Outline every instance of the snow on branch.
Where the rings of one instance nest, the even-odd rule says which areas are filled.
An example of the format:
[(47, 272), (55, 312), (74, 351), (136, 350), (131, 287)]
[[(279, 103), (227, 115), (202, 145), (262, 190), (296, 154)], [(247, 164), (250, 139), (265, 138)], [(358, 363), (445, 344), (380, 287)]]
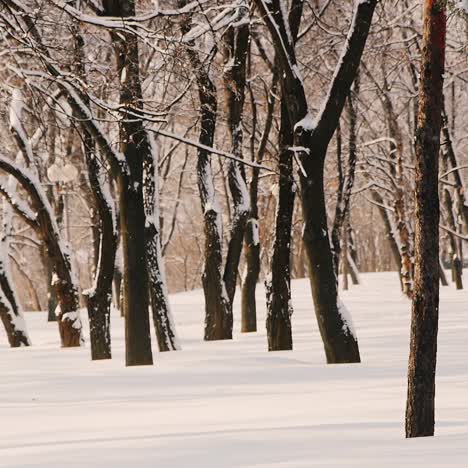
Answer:
[(19, 198), (17, 193), (9, 190), (4, 184), (0, 184), (0, 194), (4, 196), (5, 198), (15, 211), (25, 222), (31, 226), (37, 226), (37, 221), (36, 223), (37, 218), (36, 214), (30, 209), (30, 207)]
[(149, 22), (159, 17), (168, 17), (186, 14), (198, 8), (203, 4), (208, 2), (208, 0), (198, 0), (188, 3), (184, 7), (177, 9), (168, 9), (160, 10), (159, 4), (148, 13), (138, 16), (121, 17), (115, 16), (101, 16), (105, 14), (105, 9), (95, 3), (91, 7), (99, 16), (94, 16), (83, 13), (69, 4), (61, 0), (51, 0), (54, 5), (68, 14), (78, 21), (88, 24), (109, 29), (133, 29), (138, 28), (147, 29), (141, 24)]
[(226, 158), (248, 166), (262, 170), (271, 173), (276, 173), (274, 170), (263, 165), (253, 162), (248, 161), (235, 156), (231, 153), (216, 149), (216, 148), (207, 146), (189, 139), (179, 136), (161, 129), (149, 129), (149, 131), (165, 137), (173, 139), (181, 142), (190, 146), (198, 148), (206, 151), (212, 154)]
[[(6, 172), (15, 178), (28, 194), (32, 200), (35, 209), (44, 210), (48, 213), (52, 227), (55, 233), (59, 233), (59, 229), (52, 209), (40, 183), (32, 172), (25, 168), (21, 167), (10, 159), (0, 154), (0, 169)], [(32, 211), (27, 209), (24, 213), (26, 220), (32, 218), (34, 223), (36, 215), (31, 215)], [(17, 201), (15, 204), (11, 204), (16, 211), (20, 205)], [(15, 200), (18, 198), (14, 194), (10, 194), (11, 200)], [(7, 197), (10, 192), (6, 189), (2, 193)]]

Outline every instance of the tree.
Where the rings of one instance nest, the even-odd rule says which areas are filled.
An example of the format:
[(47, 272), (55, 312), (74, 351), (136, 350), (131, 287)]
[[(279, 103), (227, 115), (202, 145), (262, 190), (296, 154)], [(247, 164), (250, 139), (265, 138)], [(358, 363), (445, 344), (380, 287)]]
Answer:
[(316, 315), (323, 342), (328, 363), (359, 362), (360, 358), (358, 344), (344, 307), (338, 297), (337, 280), (333, 266), (333, 260), (328, 231), (324, 187), (324, 166), (328, 145), (337, 127), (346, 97), (355, 78), (369, 30), (374, 10), (377, 2), (373, 0), (356, 3), (352, 24), (328, 92), (315, 119), (310, 113), (304, 84), (298, 68), (294, 42), (290, 33), (285, 12), (280, 1), (276, 0), (267, 3), (261, 0), (257, 0), (256, 4), (264, 17), (274, 43), (283, 75), (282, 92), (288, 104), (289, 120), (293, 123), (294, 141), (293, 150), (299, 163), (299, 172), (302, 210), (304, 219), (303, 240), (309, 265), (309, 274)]
[(439, 297), (439, 207), (438, 184), (438, 163), (443, 103), (443, 82), (445, 63), (446, 25), (446, 4), (437, 0), (426, 0), (424, 4), (423, 35), (418, 105), (418, 116), (415, 134), (416, 172), (415, 275), (411, 320), (411, 335), (408, 374), (408, 390), (406, 412), (406, 437), (432, 436), (434, 432), (434, 409)]

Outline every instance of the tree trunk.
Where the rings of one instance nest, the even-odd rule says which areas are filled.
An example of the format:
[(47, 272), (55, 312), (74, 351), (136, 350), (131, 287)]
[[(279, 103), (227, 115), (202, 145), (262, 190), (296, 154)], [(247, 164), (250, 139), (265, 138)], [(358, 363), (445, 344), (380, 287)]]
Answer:
[(160, 229), (159, 194), (159, 180), (158, 155), (156, 145), (151, 135), (147, 135), (150, 145), (150, 149), (144, 163), (144, 192), (146, 220), (146, 245), (147, 251), (146, 255), (152, 313), (159, 350), (162, 352), (180, 349), (174, 322), (172, 317), (166, 285), (165, 271), (162, 253)]
[[(197, 149), (197, 180), (204, 219), (205, 249), (205, 260), (202, 281), (205, 299), (205, 316), (204, 339), (208, 341), (215, 340), (232, 339), (232, 327), (233, 321), (231, 305), (222, 274), (222, 218), (214, 184), (209, 151), (203, 148), (213, 147), (216, 123), (217, 101), (216, 88), (208, 73), (206, 64), (202, 63), (194, 44), (189, 44), (187, 50), (188, 57), (197, 82), (200, 105), (200, 128), (199, 143), (204, 146)], [(191, 15), (185, 15), (182, 20), (181, 28), (183, 33), (187, 33), (191, 27)], [(187, 4), (187, 0), (181, 0), (178, 5), (182, 7)]]
[[(111, 359), (111, 344), (110, 323), (114, 269), (118, 239), (118, 231), (116, 210), (110, 189), (112, 182), (107, 180), (107, 170), (97, 158), (94, 138), (87, 129), (83, 128), (82, 136), (83, 142), (83, 149), (87, 170), (87, 180), (82, 180), (85, 186), (87, 202), (91, 213), (93, 245), (93, 287), (85, 293), (88, 312), (92, 360)], [(74, 32), (75, 46), (75, 58), (77, 70), (82, 80), (86, 83), (86, 73), (84, 67), (84, 40), (76, 28)]]
[[(246, 5), (238, 6), (238, 16), (235, 20), (239, 23), (235, 28), (232, 24), (224, 34), (224, 60), (223, 77), (226, 105), (227, 122), (231, 140), (231, 152), (239, 159), (243, 159), (243, 111), (245, 98), (246, 78), (246, 67), (249, 38), (249, 22), (244, 21), (248, 18), (248, 9)], [(232, 217), (228, 248), (223, 277), (228, 297), (232, 308), (237, 280), (237, 275), (242, 248), (246, 224), (250, 213), (250, 198), (246, 183), (244, 167), (237, 161), (230, 159), (228, 163), (228, 179), (232, 202)]]
[[(241, 332), (252, 332), (257, 331), (256, 301), (255, 294), (261, 268), (260, 251), (259, 223), (258, 204), (258, 192), (259, 168), (255, 167), (252, 170), (252, 176), (249, 188), (250, 192), (251, 214), (247, 224), (244, 249), (245, 255), (245, 272), (242, 284), (241, 317)], [(255, 158), (252, 154), (252, 157), (258, 164), (262, 162), (272, 125), (275, 103), (275, 97), (278, 85), (278, 77), (276, 72), (272, 80), (271, 90), (268, 94), (267, 105), (267, 111), (265, 121), (265, 125)], [(252, 131), (252, 138), (255, 139), (255, 135)], [(254, 107), (254, 101), (251, 106)]]
[[(10, 346), (13, 347), (30, 346), (31, 344), (27, 331), (26, 326), (22, 312), (19, 307), (17, 298), (7, 272), (7, 266), (4, 260), (0, 258), (0, 318), (4, 326)], [(2, 240), (2, 251), (0, 255), (9, 255), (4, 250), (8, 242), (4, 237)]]
[(410, 351), (408, 373), (408, 389), (406, 413), (406, 437), (430, 436), (434, 435), (434, 408), (439, 296), (439, 206), (438, 183), (438, 160), (440, 139), (446, 26), (445, 4), (434, 0), (425, 0), (424, 9), (422, 57), (419, 92), (418, 121), (415, 137), (416, 169), (416, 214), (415, 231), (416, 237), (415, 260), (415, 279), (412, 306)]
[(279, 139), (279, 188), (276, 202), (277, 202), (275, 226), (275, 232), (270, 275), (265, 281), (267, 309), (267, 318), (266, 323), (269, 351), (288, 350), (293, 349), (291, 319), (293, 311), (291, 300), (290, 279), (291, 233), (295, 194), (294, 187), (292, 153), (289, 149), (292, 145), (292, 130), (284, 96), (282, 97), (281, 108), (281, 123)]
[(440, 282), (442, 286), (448, 286), (448, 282), (447, 279), (442, 263), (439, 258), (439, 272)]
[(324, 158), (319, 155), (311, 155), (309, 166), (307, 170), (308, 177), (301, 176), (301, 195), (302, 209), (305, 223), (303, 233), (303, 238), (309, 264), (309, 276), (317, 319), (324, 346), (326, 357), (328, 363), (337, 363), (360, 362), (360, 354), (357, 340), (352, 327), (339, 304), (337, 284), (337, 278), (334, 271), (332, 254), (328, 232), (327, 219), (323, 181), (323, 170)]
[[(143, 195), (143, 163), (149, 147), (141, 119), (133, 117), (126, 119), (125, 108), (140, 109), (142, 105), (142, 93), (140, 80), (138, 42), (137, 36), (131, 32), (111, 32), (117, 63), (117, 71), (120, 78), (120, 102), (123, 114), (120, 129), (121, 150), (124, 154), (128, 167), (128, 171), (119, 175), (118, 179), (120, 203), (120, 213), (124, 268), (125, 318), (126, 366), (141, 365), (149, 365), (153, 364), (149, 318), (149, 303), (148, 276), (146, 264), (146, 247), (145, 218)], [(120, 0), (113, 2), (106, 0), (104, 4), (106, 15), (124, 18), (135, 15), (135, 0)]]

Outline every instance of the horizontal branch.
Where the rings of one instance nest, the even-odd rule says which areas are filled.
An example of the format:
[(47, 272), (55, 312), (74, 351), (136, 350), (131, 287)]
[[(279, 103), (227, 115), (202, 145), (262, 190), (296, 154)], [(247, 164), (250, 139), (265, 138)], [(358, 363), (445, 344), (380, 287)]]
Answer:
[(259, 169), (267, 172), (276, 173), (272, 169), (257, 163), (248, 161), (235, 156), (231, 153), (226, 152), (212, 147), (207, 146), (197, 142), (174, 134), (160, 129), (147, 129), (149, 131), (162, 136), (176, 140), (193, 147), (204, 150), (212, 154), (232, 160), (236, 161), (247, 166)]

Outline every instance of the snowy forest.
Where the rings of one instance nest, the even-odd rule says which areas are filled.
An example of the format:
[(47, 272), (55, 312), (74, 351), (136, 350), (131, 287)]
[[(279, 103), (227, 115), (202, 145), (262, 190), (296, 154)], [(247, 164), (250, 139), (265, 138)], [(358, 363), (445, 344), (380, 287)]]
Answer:
[[(0, 466), (187, 467), (415, 466), (467, 466), (468, 462), (468, 293), (468, 191), (468, 0), (114, 0), (0, 0), (0, 319), (0, 416), (11, 428), (0, 444)], [(403, 445), (406, 438), (435, 435), (420, 445)], [(343, 454), (336, 454), (336, 442), (343, 443)]]

